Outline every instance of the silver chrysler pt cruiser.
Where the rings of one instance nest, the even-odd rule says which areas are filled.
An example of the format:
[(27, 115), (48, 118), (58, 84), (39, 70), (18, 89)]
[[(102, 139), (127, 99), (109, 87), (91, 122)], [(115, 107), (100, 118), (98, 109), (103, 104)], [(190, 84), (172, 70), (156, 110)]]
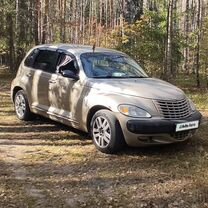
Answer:
[(172, 85), (164, 81), (157, 79), (148, 77), (140, 65), (124, 53), (118, 51), (102, 48), (94, 48), (89, 46), (62, 44), (53, 45), (49, 44), (37, 46), (30, 50), (20, 65), (16, 76), (11, 85), (11, 97), (14, 104), (17, 117), (22, 120), (28, 120), (32, 118), (34, 114), (38, 114), (89, 133), (90, 134), (97, 149), (105, 153), (114, 153), (121, 149), (124, 145), (135, 146), (142, 146), (173, 143), (186, 140), (192, 136), (200, 125), (201, 115), (196, 109), (191, 100), (186, 97), (183, 91)]

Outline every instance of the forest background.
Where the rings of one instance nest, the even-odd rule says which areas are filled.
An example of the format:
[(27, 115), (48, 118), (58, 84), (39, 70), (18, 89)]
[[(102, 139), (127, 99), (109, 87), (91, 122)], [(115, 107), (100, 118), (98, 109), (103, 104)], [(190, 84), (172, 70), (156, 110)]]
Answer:
[(173, 80), (182, 73), (194, 75), (194, 84), (199, 87), (203, 79), (208, 88), (208, 60), (207, 56), (208, 52), (208, 0), (0, 0), (0, 10), (1, 14), (0, 19), (0, 65), (5, 65), (9, 66), (10, 71), (15, 71), (25, 54), (32, 46), (47, 43), (54, 43), (87, 44), (117, 49), (125, 52), (134, 58), (145, 67), (149, 75), (159, 77), (168, 80)]

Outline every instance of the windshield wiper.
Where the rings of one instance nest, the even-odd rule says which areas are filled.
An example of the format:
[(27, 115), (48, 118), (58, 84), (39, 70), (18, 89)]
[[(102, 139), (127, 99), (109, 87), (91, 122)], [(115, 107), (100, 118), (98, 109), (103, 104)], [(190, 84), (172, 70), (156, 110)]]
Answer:
[(131, 76), (128, 78), (147, 78), (149, 77), (141, 76)]
[[(98, 78), (98, 79), (102, 79), (102, 78), (119, 78), (114, 76), (108, 75), (108, 76), (93, 76), (92, 78)], [(120, 78), (120, 77), (119, 77)]]
[(106, 76), (93, 76), (92, 78), (102, 79), (109, 78), (121, 79), (136, 78), (147, 78), (149, 77), (139, 76), (116, 76), (108, 75)]
[(146, 78), (148, 77), (140, 76), (126, 76), (124, 77), (121, 78)]

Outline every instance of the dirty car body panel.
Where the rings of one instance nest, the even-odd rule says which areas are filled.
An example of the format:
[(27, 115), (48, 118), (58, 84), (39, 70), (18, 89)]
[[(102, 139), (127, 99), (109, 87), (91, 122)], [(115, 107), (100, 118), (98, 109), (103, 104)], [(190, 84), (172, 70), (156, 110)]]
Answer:
[[(99, 48), (94, 49), (90, 46), (73, 45), (63, 44), (49, 45), (41, 45), (31, 49), (21, 63), (15, 79), (13, 81), (11, 87), (11, 96), (17, 110), (20, 105), (16, 95), (18, 91), (22, 90), (27, 101), (31, 113), (39, 114), (86, 132), (91, 132), (92, 137), (97, 136), (97, 142), (98, 148), (102, 151), (104, 147), (113, 149), (114, 143), (119, 144), (119, 137), (123, 137), (125, 143), (131, 146), (142, 146), (171, 143), (183, 141), (191, 137), (199, 127), (201, 118), (201, 114), (196, 110), (194, 104), (186, 96), (183, 91), (169, 83), (158, 79), (148, 77), (147, 75), (139, 65), (124, 53), (109, 49)], [(111, 144), (111, 136), (117, 139)], [(115, 136), (118, 132), (116, 131), (120, 131), (120, 136)]]

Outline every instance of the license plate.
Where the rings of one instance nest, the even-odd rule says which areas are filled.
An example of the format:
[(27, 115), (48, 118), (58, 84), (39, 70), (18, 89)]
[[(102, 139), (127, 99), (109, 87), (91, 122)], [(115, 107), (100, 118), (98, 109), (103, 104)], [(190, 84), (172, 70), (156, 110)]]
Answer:
[(189, 122), (181, 123), (176, 125), (176, 132), (181, 131), (187, 130), (194, 129), (199, 127), (199, 121), (191, 121), (193, 122)]

